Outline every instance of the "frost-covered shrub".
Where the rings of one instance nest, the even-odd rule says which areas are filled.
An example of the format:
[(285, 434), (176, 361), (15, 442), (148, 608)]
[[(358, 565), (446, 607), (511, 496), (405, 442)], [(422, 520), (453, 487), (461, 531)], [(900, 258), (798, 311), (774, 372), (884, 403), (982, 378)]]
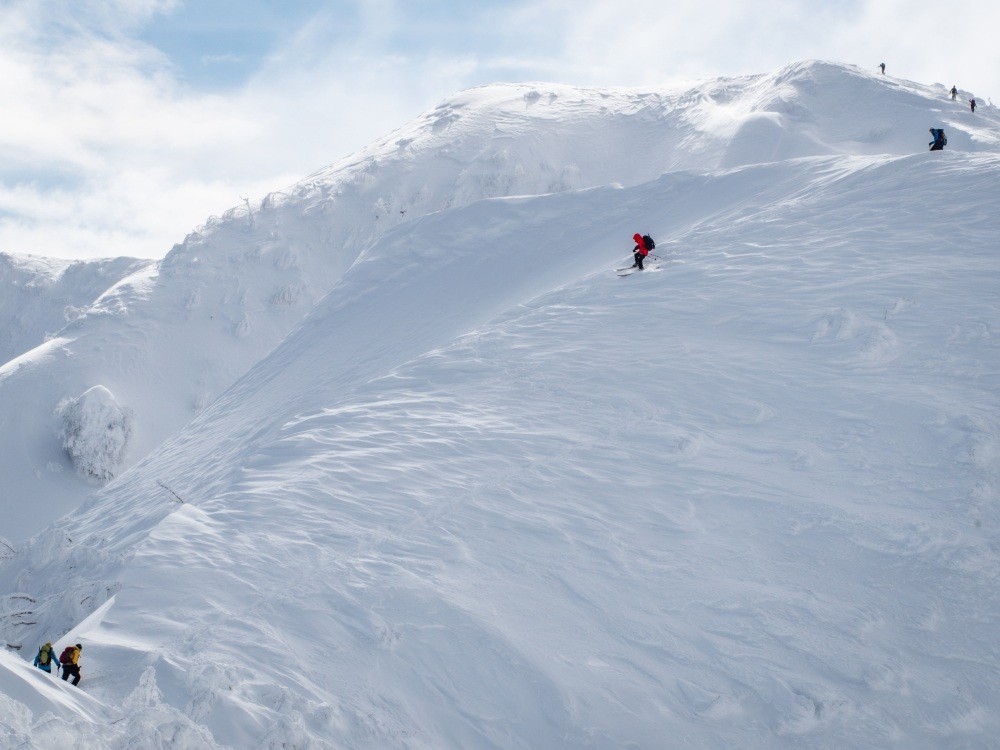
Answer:
[(105, 481), (113, 478), (124, 459), (133, 430), (133, 413), (131, 409), (120, 406), (111, 392), (103, 386), (98, 385), (88, 390), (76, 399), (64, 399), (55, 410), (61, 421), (60, 438), (64, 447), (78, 471)]

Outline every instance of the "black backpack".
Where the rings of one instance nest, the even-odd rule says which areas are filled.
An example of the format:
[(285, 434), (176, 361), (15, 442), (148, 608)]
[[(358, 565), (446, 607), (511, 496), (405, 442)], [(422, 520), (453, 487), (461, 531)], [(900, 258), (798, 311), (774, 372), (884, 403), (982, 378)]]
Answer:
[(655, 247), (655, 242), (648, 234), (644, 234), (642, 238), (646, 246), (647, 251), (652, 251)]

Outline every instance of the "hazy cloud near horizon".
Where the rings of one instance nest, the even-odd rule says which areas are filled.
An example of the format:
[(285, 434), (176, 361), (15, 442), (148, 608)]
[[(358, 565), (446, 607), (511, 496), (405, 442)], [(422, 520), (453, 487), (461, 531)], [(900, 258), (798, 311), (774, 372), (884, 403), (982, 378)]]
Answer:
[(296, 0), (286, 3), (229, 0), (186, 5), (178, 0), (97, 0), (75, 9), (53, 0), (0, 3), (0, 90), (6, 115), (0, 122), (0, 252), (74, 258), (126, 255), (157, 258), (210, 215), (283, 187), (375, 140), (461, 88), (490, 82), (535, 80), (598, 86), (648, 86), (727, 75), (767, 72), (799, 59), (825, 59), (872, 68), (885, 60), (888, 74), (926, 83), (956, 84), (984, 99), (1000, 96), (1000, 49), (986, 41), (1000, 21), (1000, 12), (983, 0), (951, 3), (945, 16), (932, 4), (881, 0), (785, 4), (720, 0), (712, 5), (631, 0), (610, 4), (594, 0), (510, 0), (473, 4), (434, 0), (416, 5), (398, 0)]

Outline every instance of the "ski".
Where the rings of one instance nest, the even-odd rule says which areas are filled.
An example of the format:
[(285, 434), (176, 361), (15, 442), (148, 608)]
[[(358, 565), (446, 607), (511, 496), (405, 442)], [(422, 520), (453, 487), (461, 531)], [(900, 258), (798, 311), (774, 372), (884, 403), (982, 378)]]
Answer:
[(651, 271), (659, 268), (661, 264), (647, 262), (643, 269), (631, 266), (627, 267), (615, 268), (615, 273), (620, 276), (625, 276), (630, 275), (641, 270), (644, 271)]

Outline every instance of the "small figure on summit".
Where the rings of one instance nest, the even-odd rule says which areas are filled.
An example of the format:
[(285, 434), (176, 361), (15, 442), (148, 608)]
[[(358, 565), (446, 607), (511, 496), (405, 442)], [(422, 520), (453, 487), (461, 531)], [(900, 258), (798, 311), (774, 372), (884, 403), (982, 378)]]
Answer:
[(977, 105), (975, 98), (974, 98), (969, 99), (971, 111), (974, 113)]
[(958, 92), (957, 88), (953, 85), (952, 89), (950, 90), (951, 98), (952, 100), (956, 100), (957, 94)]
[(883, 61), (880, 65), (881, 72), (884, 76), (885, 72), (885, 64)]
[(932, 136), (933, 140), (929, 144), (929, 151), (943, 150), (943, 148), (947, 143), (947, 139), (945, 136), (943, 129), (933, 128), (928, 129)]

